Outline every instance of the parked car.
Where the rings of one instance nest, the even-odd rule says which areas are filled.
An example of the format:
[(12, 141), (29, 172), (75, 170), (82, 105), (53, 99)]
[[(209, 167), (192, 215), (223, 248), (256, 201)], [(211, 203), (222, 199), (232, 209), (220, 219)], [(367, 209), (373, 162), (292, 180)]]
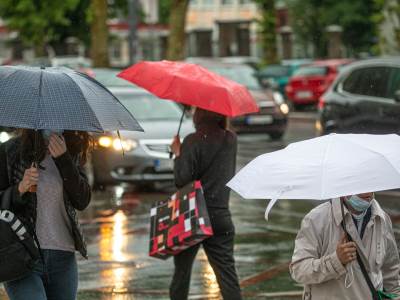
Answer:
[[(174, 179), (173, 172), (173, 162), (169, 156), (169, 146), (178, 129), (179, 121), (183, 112), (182, 107), (174, 102), (157, 98), (143, 89), (136, 87), (128, 82), (126, 87), (124, 80), (116, 78), (117, 70), (93, 70), (94, 75), (102, 73), (98, 79), (109, 88), (109, 89), (137, 119), (146, 132), (136, 132), (120, 131), (121, 141), (116, 132), (109, 132), (94, 136), (96, 144), (89, 167), (89, 177), (94, 188), (98, 188), (122, 182), (126, 182), (138, 185), (164, 183), (172, 183)], [(181, 139), (194, 130), (191, 119), (186, 116), (183, 121), (181, 132)], [(110, 86), (110, 81), (114, 82), (114, 86)]]
[(255, 70), (258, 70), (259, 66), (261, 63), (261, 59), (257, 57), (251, 56), (229, 56), (227, 57), (221, 57), (221, 61), (225, 63), (239, 64), (243, 64), (247, 65), (251, 67)]
[(236, 117), (231, 120), (231, 124), (234, 130), (239, 133), (267, 133), (273, 140), (277, 140), (281, 139), (285, 132), (287, 125), (287, 117), (289, 112), (289, 108), (283, 97), (279, 92), (268, 89), (264, 89), (256, 78), (254, 69), (247, 65), (243, 64), (225, 63), (218, 60), (208, 59), (198, 59), (200, 60), (191, 59), (190, 61), (198, 64), (220, 75), (237, 82), (247, 87), (254, 98), (257, 102), (260, 108), (259, 113)]
[(400, 134), (400, 57), (395, 58), (379, 59), (371, 59), (354, 63), (345, 68), (330, 89), (320, 98), (319, 107), (319, 119), (316, 124), (319, 134), (326, 134), (334, 132), (345, 133), (375, 133), (380, 134), (393, 133)]
[(295, 109), (298, 109), (305, 105), (312, 104), (316, 104), (321, 96), (325, 93), (337, 76), (341, 68), (350, 63), (352, 61), (348, 59), (335, 59), (333, 60), (325, 60), (317, 61), (309, 65), (301, 67), (294, 73), (285, 89), (289, 101), (291, 101)]
[(280, 64), (275, 64), (269, 65), (263, 68), (258, 72), (257, 76), (263, 86), (275, 86), (281, 93), (281, 94), (286, 96), (285, 92), (285, 88), (288, 83), (290, 78), (297, 69), (306, 64), (309, 64), (313, 61), (309, 59), (298, 59), (294, 60), (285, 60)]

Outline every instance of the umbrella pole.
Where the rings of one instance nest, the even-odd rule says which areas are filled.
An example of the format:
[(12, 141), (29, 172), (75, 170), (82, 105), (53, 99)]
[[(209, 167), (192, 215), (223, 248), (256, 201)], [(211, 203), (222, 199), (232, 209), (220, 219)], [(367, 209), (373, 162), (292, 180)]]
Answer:
[(349, 239), (349, 233), (347, 232), (347, 228), (346, 223), (344, 211), (344, 204), (342, 198), (340, 198), (341, 206), (341, 208), (342, 220), (344, 233), (346, 234), (346, 238)]
[[(181, 127), (182, 127), (183, 119), (185, 115), (186, 110), (186, 106), (184, 106), (184, 109), (183, 109), (179, 124), (178, 130), (177, 133), (178, 138), (179, 138)], [(170, 150), (169, 154), (169, 158), (171, 159), (173, 158), (173, 154)]]
[(180, 132), (183, 121), (184, 116), (186, 112), (186, 106), (184, 106), (184, 107), (181, 118), (180, 119), (179, 128), (178, 126), (177, 136), (179, 137)]

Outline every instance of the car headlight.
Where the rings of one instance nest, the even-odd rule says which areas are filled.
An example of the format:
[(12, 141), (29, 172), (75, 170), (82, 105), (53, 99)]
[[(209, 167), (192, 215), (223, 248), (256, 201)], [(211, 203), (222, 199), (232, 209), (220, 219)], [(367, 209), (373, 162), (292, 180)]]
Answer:
[(107, 148), (112, 148), (116, 151), (121, 151), (123, 150), (127, 152), (131, 151), (137, 147), (137, 143), (135, 140), (114, 138), (107, 136), (103, 136), (98, 139), (98, 143), (100, 147)]
[(113, 144), (113, 139), (111, 137), (103, 136), (99, 138), (98, 143), (101, 147), (108, 148), (112, 146)]
[(9, 133), (5, 132), (1, 132), (0, 135), (0, 143), (4, 143), (11, 139), (11, 135)]
[(127, 152), (131, 151), (137, 147), (137, 143), (136, 141), (127, 139), (128, 140), (126, 140), (117, 138), (113, 140), (113, 146), (114, 150), (118, 151), (122, 151), (123, 150)]
[(285, 104), (285, 101), (281, 93), (277, 92), (273, 92), (273, 97), (275, 102), (279, 105), (283, 104), (284, 102)]
[(279, 104), (281, 105), (279, 106), (282, 113), (286, 115), (287, 114), (288, 114), (290, 109), (289, 108), (288, 104), (284, 103), (281, 103), (283, 104)]

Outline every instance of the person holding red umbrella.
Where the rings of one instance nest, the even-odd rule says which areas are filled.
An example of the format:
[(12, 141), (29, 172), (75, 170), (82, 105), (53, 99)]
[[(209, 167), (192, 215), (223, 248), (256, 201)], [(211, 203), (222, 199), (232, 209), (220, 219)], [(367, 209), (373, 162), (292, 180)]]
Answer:
[(178, 136), (174, 138), (171, 149), (175, 156), (174, 174), (176, 186), (180, 188), (195, 180), (200, 180), (203, 186), (206, 203), (214, 235), (201, 243), (197, 244), (174, 256), (175, 271), (170, 288), (170, 296), (172, 300), (187, 299), (189, 290), (192, 266), (201, 244), (202, 244), (211, 266), (216, 276), (223, 298), (231, 300), (241, 299), (241, 292), (234, 262), (234, 237), (235, 231), (229, 208), (229, 197), (230, 191), (225, 184), (234, 176), (235, 170), (237, 146), (236, 134), (227, 129), (227, 118), (221, 114), (196, 108), (193, 118), (196, 132), (186, 137), (182, 145)]
[(171, 145), (171, 150), (175, 157), (174, 171), (176, 187), (180, 188), (196, 180), (200, 180), (203, 187), (204, 196), (214, 235), (201, 243), (197, 244), (174, 256), (175, 271), (170, 288), (170, 296), (172, 300), (187, 299), (189, 291), (191, 272), (194, 260), (202, 244), (216, 276), (223, 298), (227, 300), (238, 300), (242, 299), (240, 287), (234, 261), (234, 237), (235, 231), (229, 208), (229, 198), (230, 190), (225, 185), (233, 176), (235, 172), (237, 145), (236, 134), (227, 129), (227, 118), (256, 112), (260, 109), (246, 87), (216, 74), (196, 64), (168, 61), (150, 62), (142, 61), (122, 71), (118, 76), (143, 88), (160, 98), (170, 100), (196, 108), (193, 118), (196, 131), (185, 138), (181, 145), (179, 135), (179, 130)]

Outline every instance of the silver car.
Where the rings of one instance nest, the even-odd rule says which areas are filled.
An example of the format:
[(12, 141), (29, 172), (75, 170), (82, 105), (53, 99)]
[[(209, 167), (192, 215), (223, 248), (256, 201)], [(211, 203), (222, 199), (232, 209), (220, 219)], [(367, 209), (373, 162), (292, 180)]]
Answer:
[[(133, 86), (108, 87), (111, 91), (137, 119), (145, 131), (144, 133), (123, 131), (120, 132), (121, 140), (115, 131), (95, 136), (96, 146), (91, 156), (91, 164), (89, 164), (89, 178), (94, 189), (103, 187), (121, 182), (126, 182), (138, 185), (158, 183), (162, 182), (172, 183), (174, 178), (173, 173), (173, 162), (169, 154), (169, 146), (174, 135), (176, 135), (180, 119), (183, 111), (181, 106), (174, 102), (157, 98), (143, 89), (136, 88)], [(184, 116), (181, 132), (181, 139), (194, 130), (191, 118)]]

